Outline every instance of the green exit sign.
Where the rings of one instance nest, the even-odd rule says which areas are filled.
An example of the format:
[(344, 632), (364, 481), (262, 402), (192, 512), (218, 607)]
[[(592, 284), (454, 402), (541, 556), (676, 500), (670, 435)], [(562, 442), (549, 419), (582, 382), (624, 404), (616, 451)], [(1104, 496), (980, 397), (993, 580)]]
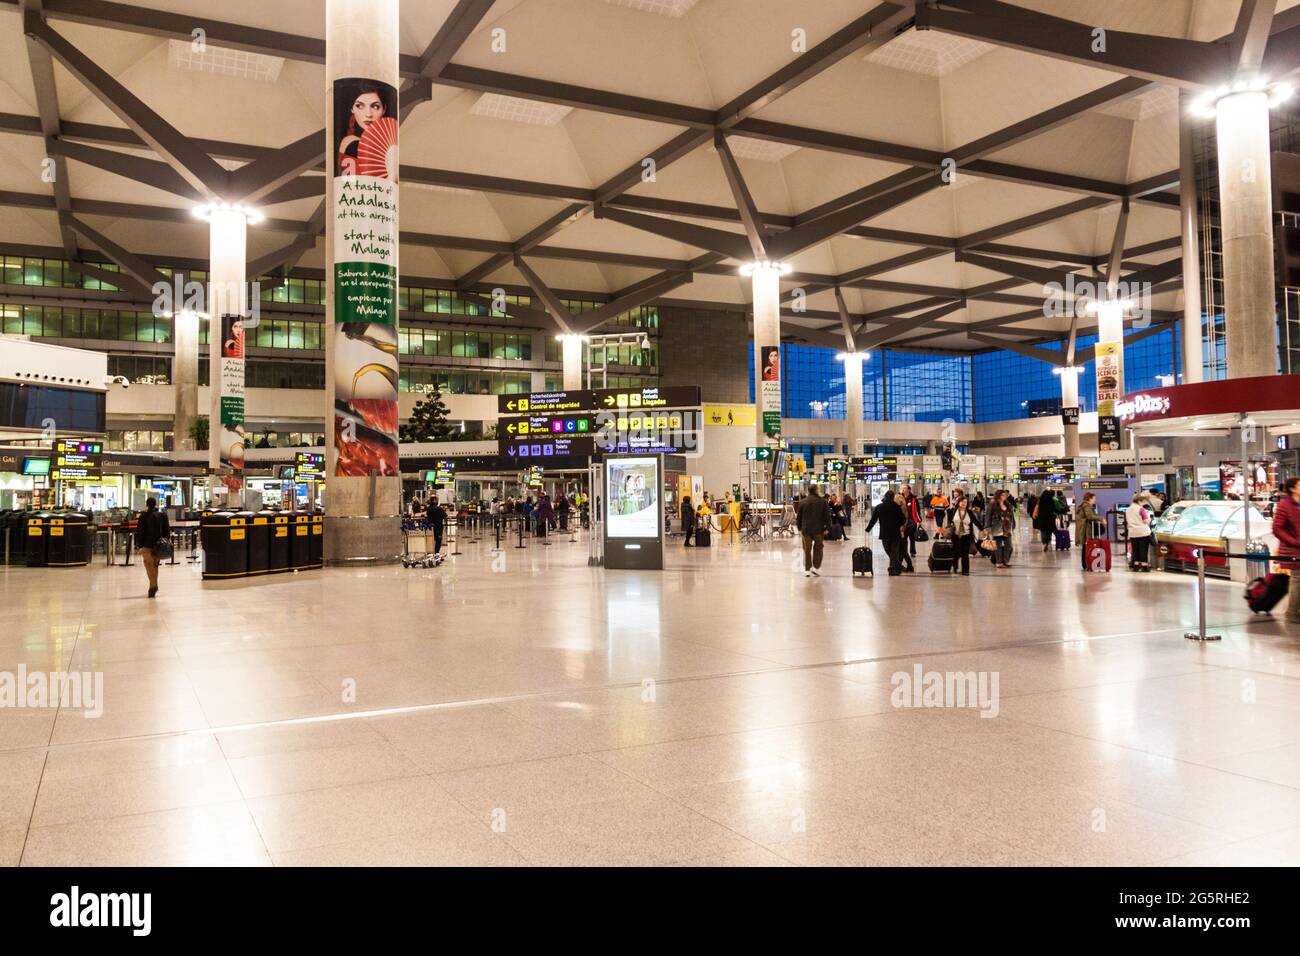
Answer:
[(773, 456), (773, 450), (768, 447), (747, 447), (746, 459), (749, 461), (770, 461)]

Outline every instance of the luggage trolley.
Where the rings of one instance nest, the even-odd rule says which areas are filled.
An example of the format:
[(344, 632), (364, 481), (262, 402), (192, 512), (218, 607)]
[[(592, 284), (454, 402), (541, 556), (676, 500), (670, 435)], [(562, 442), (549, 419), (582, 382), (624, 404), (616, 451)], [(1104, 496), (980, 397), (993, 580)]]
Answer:
[(444, 556), (435, 550), (435, 538), (433, 529), (410, 522), (404, 522), (402, 527), (403, 541), (402, 565), (406, 568), (418, 567), (431, 568), (439, 566), (444, 562)]

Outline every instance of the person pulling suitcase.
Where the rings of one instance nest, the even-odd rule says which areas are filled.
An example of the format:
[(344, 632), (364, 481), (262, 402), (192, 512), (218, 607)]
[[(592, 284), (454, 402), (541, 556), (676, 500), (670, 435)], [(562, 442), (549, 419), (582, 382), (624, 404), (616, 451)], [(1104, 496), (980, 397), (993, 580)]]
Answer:
[[(1272, 525), (1272, 532), (1279, 542), (1279, 556), (1300, 558), (1300, 478), (1292, 477), (1285, 482), (1282, 497), (1275, 508)], [(1300, 561), (1290, 561), (1275, 567), (1280, 576), (1284, 572), (1289, 578), (1289, 594), (1286, 618), (1291, 624), (1300, 624)]]

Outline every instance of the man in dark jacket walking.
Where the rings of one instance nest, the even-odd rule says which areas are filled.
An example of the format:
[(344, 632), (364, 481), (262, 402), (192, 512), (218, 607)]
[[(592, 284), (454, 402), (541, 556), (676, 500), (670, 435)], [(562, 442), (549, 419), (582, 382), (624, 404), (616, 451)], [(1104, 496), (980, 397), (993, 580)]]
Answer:
[(434, 537), (434, 555), (440, 555), (446, 522), (446, 514), (439, 503), (437, 494), (432, 494), (427, 501), (424, 519), (425, 525), (432, 530)]
[(889, 558), (888, 575), (895, 576), (901, 574), (901, 561), (906, 544), (904, 534), (908, 519), (904, 507), (897, 502), (894, 495), (887, 493), (874, 509), (866, 529), (867, 535), (879, 523), (881, 542)]
[(823, 544), (825, 536), (829, 531), (832, 519), (830, 509), (826, 500), (820, 495), (816, 486), (812, 486), (808, 495), (800, 502), (796, 511), (796, 524), (802, 535), (805, 571), (805, 577), (818, 576), (823, 557)]
[(135, 543), (146, 571), (149, 583), (148, 598), (154, 598), (158, 590), (158, 569), (161, 557), (157, 554), (158, 541), (169, 541), (170, 531), (169, 524), (166, 514), (158, 510), (156, 498), (151, 497), (146, 500), (146, 510), (138, 517), (135, 533)]

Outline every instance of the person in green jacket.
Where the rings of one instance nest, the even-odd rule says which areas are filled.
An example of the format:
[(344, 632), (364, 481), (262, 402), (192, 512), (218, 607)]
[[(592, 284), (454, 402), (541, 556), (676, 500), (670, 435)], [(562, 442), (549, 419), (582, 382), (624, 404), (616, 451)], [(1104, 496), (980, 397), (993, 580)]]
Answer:
[(1081, 544), (1089, 538), (1096, 537), (1096, 525), (1100, 523), (1104, 524), (1104, 519), (1098, 512), (1096, 508), (1096, 497), (1094, 493), (1087, 492), (1075, 510), (1075, 530), (1076, 538)]

